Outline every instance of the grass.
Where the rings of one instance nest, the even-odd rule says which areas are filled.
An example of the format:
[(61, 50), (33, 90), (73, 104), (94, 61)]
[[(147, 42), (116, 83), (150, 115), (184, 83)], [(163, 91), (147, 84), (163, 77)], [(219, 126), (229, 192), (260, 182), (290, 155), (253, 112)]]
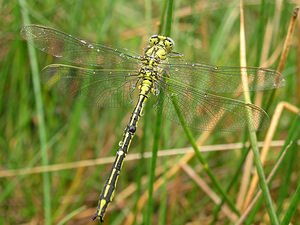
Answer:
[[(47, 133), (45, 125), (45, 120), (44, 107), (42, 99), (41, 87), (40, 84), (39, 71), (36, 54), (33, 46), (28, 46), (28, 53), (30, 61), (30, 65), (32, 73), (33, 86), (36, 105), (37, 118), (38, 122), (38, 130), (40, 146), (41, 161), (43, 166), (48, 166), (49, 160), (47, 150)], [(52, 223), (51, 202), (51, 197), (50, 188), (51, 190), (50, 176), (48, 172), (46, 172), (42, 174), (43, 176), (43, 200), (44, 204), (43, 204), (45, 219), (45, 224), (49, 225)], [(24, 24), (30, 24), (29, 13), (28, 13), (26, 1), (20, 0), (19, 2), (22, 12), (22, 19), (24, 22)]]
[[(159, 97), (159, 102), (158, 100), (159, 108), (157, 111), (156, 119), (156, 123), (153, 146), (152, 153), (151, 166), (149, 175), (148, 200), (147, 211), (145, 215), (145, 224), (148, 225), (152, 224), (153, 206), (153, 192), (155, 177), (156, 164), (157, 160), (157, 155), (159, 148), (159, 142), (161, 134), (162, 115), (163, 111), (164, 97), (165, 97), (164, 93), (161, 93)], [(162, 12), (158, 34), (162, 34), (166, 36), (171, 36), (171, 28), (173, 17), (172, 18), (173, 8), (173, 4), (174, 4), (173, 0), (165, 0), (164, 3), (164, 9), (166, 9)], [(164, 32), (162, 32), (163, 28), (164, 27), (165, 27)]]
[[(39, 51), (33, 52), (20, 37), (19, 32), (23, 23), (28, 22), (52, 27), (82, 38), (114, 47), (124, 47), (141, 54), (149, 35), (159, 31), (159, 20), (173, 18), (162, 30), (171, 30), (171, 36), (176, 44), (175, 51), (183, 53), (187, 61), (200, 62), (211, 64), (239, 66), (240, 37), (238, 1), (175, 1), (169, 16), (162, 17), (168, 6), (159, 1), (104, 1), (100, 4), (96, 1), (50, 1), (37, 2), (20, 0), (17, 5), (8, 1), (1, 5), (0, 36), (0, 132), (0, 224), (18, 224), (23, 223), (44, 224), (60, 224), (93, 223), (90, 219), (95, 210), (100, 192), (110, 168), (110, 157), (114, 156), (123, 131), (130, 116), (131, 108), (99, 108), (87, 104), (83, 101), (70, 102), (67, 97), (52, 90), (47, 90), (39, 80), (43, 76), (39, 71), (46, 65), (53, 63), (55, 59)], [(242, 218), (249, 204), (245, 204), (247, 193), (252, 200), (258, 191), (257, 184), (253, 191), (249, 189), (251, 181), (254, 177), (252, 160), (248, 150), (249, 131), (228, 133), (216, 132), (190, 133), (191, 139), (186, 137), (183, 128), (156, 114), (149, 101), (128, 155), (128, 159), (140, 152), (141, 158), (125, 162), (114, 200), (110, 205), (105, 218), (105, 224), (234, 224), (233, 219)], [(272, 91), (253, 94), (251, 101), (266, 108), (271, 117), (284, 100), (295, 108), (283, 107), (283, 113), (276, 117), (272, 140), (281, 140), (285, 143), (276, 147), (269, 141), (270, 147), (262, 168), (265, 176), (275, 171), (268, 184), (273, 207), (280, 224), (300, 224), (299, 197), (299, 140), (300, 123), (297, 114), (300, 101), (296, 85), (300, 76), (297, 61), (299, 45), (297, 29), (291, 37), (292, 43), (281, 72), (287, 76), (285, 87), (278, 90), (271, 102)], [(244, 1), (247, 65), (277, 68), (281, 63), (280, 56), (295, 5), (285, 1), (281, 6), (267, 1), (255, 2)], [(249, 212), (242, 224), (271, 223), (267, 214), (268, 210), (265, 199), (260, 197)], [(192, 145), (200, 149), (202, 156), (209, 166), (212, 175), (224, 190), (224, 197), (207, 175), (193, 152), (186, 152), (183, 156), (174, 150)], [(202, 153), (202, 145), (221, 146), (242, 141), (243, 148), (220, 151), (211, 150)], [(155, 149), (159, 152), (153, 167), (147, 154)], [(270, 130), (258, 133), (258, 143), (265, 140)], [(236, 215), (228, 206), (226, 198), (232, 202), (241, 215)], [(209, 188), (208, 192), (198, 183), (200, 177)], [(152, 122), (161, 119), (160, 132), (156, 132), (158, 126)], [(218, 198), (217, 203), (209, 197), (214, 192)], [(169, 153), (167, 158), (160, 155), (165, 152)], [(175, 153), (165, 151), (161, 149), (172, 149)], [(278, 158), (286, 150), (284, 158)], [(149, 203), (148, 198), (150, 191), (152, 195)], [(221, 201), (225, 207), (219, 207)], [(278, 168), (273, 167), (279, 162)]]

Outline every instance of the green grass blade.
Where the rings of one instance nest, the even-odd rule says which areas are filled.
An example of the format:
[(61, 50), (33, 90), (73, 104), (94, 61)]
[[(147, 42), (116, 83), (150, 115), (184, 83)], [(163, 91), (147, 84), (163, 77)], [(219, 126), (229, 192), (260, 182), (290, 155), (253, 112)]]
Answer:
[[(249, 129), (249, 136), (250, 142), (254, 156), (254, 161), (257, 172), (259, 179), (259, 184), (263, 194), (270, 219), (272, 225), (279, 225), (279, 223), (275, 210), (273, 206), (272, 201), (266, 179), (260, 159), (260, 157), (257, 140), (256, 132), (252, 129), (251, 124), (254, 124), (251, 122), (253, 119), (251, 113), (247, 113), (247, 118), (249, 122), (248, 131)], [(244, 18), (243, 3), (241, 0), (240, 5), (240, 59), (240, 63), (242, 67), (246, 67), (246, 56), (245, 39)], [(244, 98), (245, 102), (251, 104), (251, 100), (248, 87), (247, 78), (247, 74), (242, 72), (241, 75), (244, 93)]]
[(158, 30), (158, 34), (162, 34), (165, 27), (165, 18), (168, 5), (168, 0), (165, 0), (164, 3), (162, 10), (162, 12), (160, 18), (160, 22)]
[(284, 170), (284, 174), (279, 175), (283, 178), (283, 183), (286, 185), (281, 185), (279, 192), (278, 203), (277, 211), (279, 215), (280, 214), (282, 210), (284, 204), (289, 194), (288, 189), (291, 184), (292, 179), (291, 177), (293, 174), (293, 170), (296, 163), (297, 157), (297, 142), (299, 138), (300, 134), (300, 117), (298, 116), (297, 116), (290, 129), (288, 134), (286, 138), (285, 144), (282, 149), (285, 149), (289, 143), (293, 143), (289, 150), (286, 157), (285, 163), (282, 163), (281, 167), (284, 167), (279, 169)]
[[(160, 197), (159, 218), (158, 225), (165, 225), (167, 222), (167, 218), (166, 218), (168, 206), (168, 195), (166, 179), (164, 179), (164, 182), (161, 188)], [(165, 162), (163, 166), (165, 167), (163, 168), (167, 169), (166, 161), (163, 162)], [(168, 170), (164, 170), (166, 171)]]
[[(276, 160), (276, 162), (278, 162), (282, 156), (282, 155), (286, 150), (288, 147), (288, 151), (285, 156), (284, 161), (281, 162), (279, 167), (275, 170), (279, 171), (283, 169), (281, 168), (286, 164), (291, 164), (290, 157), (287, 155), (291, 155), (291, 153), (296, 152), (297, 148), (298, 147), (297, 142), (300, 136), (300, 131), (299, 126), (300, 122), (300, 118), (298, 115), (297, 117), (294, 122), (293, 122), (285, 140), (285, 142)], [(247, 224), (253, 224), (254, 222), (255, 216), (256, 214), (259, 210), (263, 202), (262, 200), (263, 200), (262, 196), (261, 196), (251, 211), (251, 212), (248, 217), (246, 225)], [(275, 174), (269, 184), (271, 187), (273, 181), (275, 177)], [(278, 208), (280, 209), (282, 203), (278, 203)], [(292, 174), (287, 174), (288, 177), (292, 176), (290, 175)], [(284, 183), (284, 184), (286, 184), (281, 186), (285, 186), (288, 184)]]
[(224, 54), (224, 49), (230, 40), (230, 36), (233, 34), (231, 32), (236, 21), (238, 17), (238, 14), (236, 10), (236, 5), (237, 7), (239, 1), (235, 0), (230, 2), (230, 3), (226, 8), (226, 13), (223, 17), (223, 18), (219, 26), (220, 26), (217, 33), (213, 35), (212, 39), (211, 60), (209, 60), (213, 63), (217, 62), (222, 54)]
[(228, 197), (225, 192), (221, 187), (221, 186), (216, 178), (211, 171), (208, 165), (208, 164), (200, 151), (197, 145), (189, 128), (188, 127), (180, 110), (177, 101), (176, 96), (172, 96), (172, 98), (171, 99), (180, 122), (189, 141), (192, 146), (193, 150), (194, 150), (197, 157), (197, 158), (203, 167), (204, 172), (208, 175), (212, 182), (212, 184), (222, 196), (226, 201), (226, 202), (231, 209), (238, 215), (239, 215), (239, 211), (238, 211), (233, 203)]
[[(241, 150), (243, 154), (240, 161), (239, 160), (239, 165), (237, 166), (236, 171), (233, 176), (233, 177), (228, 186), (226, 189), (226, 193), (229, 193), (231, 189), (238, 180), (238, 176), (239, 177), (241, 172), (239, 171), (242, 171), (244, 163), (247, 157), (250, 150), (250, 148), (246, 148), (245, 145)], [(219, 213), (221, 210), (221, 209), (226, 201), (225, 201), (224, 197), (223, 197), (220, 204), (218, 204), (214, 211), (213, 215), (213, 219), (210, 224), (211, 225), (215, 224), (217, 222)], [(242, 142), (245, 143), (245, 141)]]
[(246, 219), (245, 225), (250, 225), (254, 224), (255, 217), (258, 213), (260, 209), (262, 204), (263, 204), (263, 199), (261, 196), (255, 205), (251, 212), (248, 216), (247, 221)]
[[(152, 224), (152, 219), (151, 221), (153, 209), (153, 187), (155, 179), (155, 171), (157, 158), (157, 154), (159, 146), (159, 142), (161, 134), (161, 129), (162, 115), (163, 109), (164, 93), (161, 93), (159, 97), (159, 106), (157, 111), (157, 115), (156, 126), (154, 134), (154, 140), (152, 152), (152, 156), (149, 182), (148, 193), (148, 201), (146, 217), (146, 223), (144, 223), (148, 225)], [(172, 20), (173, 2), (173, 0), (166, 0), (168, 3), (167, 11), (166, 26), (165, 35), (170, 36)]]
[(262, 165), (260, 160), (260, 156), (258, 147), (257, 143), (257, 139), (256, 135), (254, 131), (249, 131), (249, 135), (250, 141), (254, 155), (254, 160), (256, 169), (258, 174), (259, 180), (259, 184), (263, 194), (269, 215), (270, 216), (271, 224), (278, 225), (279, 225), (279, 222), (273, 206), (271, 197), (268, 186), (266, 180)]
[(56, 224), (59, 225), (63, 225), (69, 222), (73, 217), (77, 215), (81, 212), (86, 209), (86, 206), (81, 206), (81, 207), (73, 211), (67, 215), (58, 223)]
[[(33, 45), (28, 45), (28, 52), (30, 60), (30, 64), (32, 72), (32, 76), (34, 91), (35, 101), (36, 105), (36, 109), (38, 120), (38, 124), (40, 144), (40, 149), (42, 161), (42, 166), (47, 166), (49, 163), (47, 152), (47, 138), (43, 106), (41, 90), (40, 86), (39, 71), (37, 61), (37, 59)], [(52, 224), (51, 209), (51, 188), (50, 173), (43, 173), (43, 191), (45, 224)], [(19, 4), (21, 8), (22, 12), (22, 18), (24, 24), (30, 24), (30, 21), (26, 5), (27, 5), (25, 0), (19, 0)]]
[[(285, 145), (283, 148), (284, 149), (289, 143), (293, 143), (292, 144), (289, 150), (292, 151), (291, 155), (295, 157), (298, 149), (298, 142), (300, 135), (300, 128), (299, 130), (300, 122), (300, 116), (298, 115), (291, 128), (288, 134)], [(300, 198), (300, 180), (299, 178), (296, 190), (292, 198), (289, 206), (287, 210), (281, 223), (283, 225), (288, 225), (291, 221), (292, 217), (294, 214), (299, 204)], [(293, 171), (289, 170), (286, 172), (291, 173), (286, 176), (289, 177), (292, 175), (292, 172)], [(279, 204), (279, 208), (281, 208), (283, 203), (283, 200), (281, 204)], [(290, 164), (290, 160), (286, 160), (289, 161), (285, 164)]]
[(292, 198), (289, 206), (281, 223), (281, 225), (289, 225), (293, 216), (294, 215), (296, 211), (298, 206), (299, 206), (300, 198), (300, 178), (298, 181), (298, 185), (296, 190)]
[(171, 36), (171, 30), (173, 15), (173, 0), (169, 0), (168, 2), (167, 11), (166, 23), (164, 35), (167, 36)]

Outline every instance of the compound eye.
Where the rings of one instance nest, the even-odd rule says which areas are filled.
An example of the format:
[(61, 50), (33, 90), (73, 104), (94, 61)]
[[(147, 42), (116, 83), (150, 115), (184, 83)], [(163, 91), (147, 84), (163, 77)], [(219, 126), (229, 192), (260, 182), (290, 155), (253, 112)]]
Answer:
[(168, 50), (168, 51), (172, 51), (175, 45), (174, 41), (170, 38), (167, 38), (165, 41), (165, 45)]
[(158, 35), (152, 35), (149, 39), (149, 44), (151, 47), (159, 43), (159, 40)]

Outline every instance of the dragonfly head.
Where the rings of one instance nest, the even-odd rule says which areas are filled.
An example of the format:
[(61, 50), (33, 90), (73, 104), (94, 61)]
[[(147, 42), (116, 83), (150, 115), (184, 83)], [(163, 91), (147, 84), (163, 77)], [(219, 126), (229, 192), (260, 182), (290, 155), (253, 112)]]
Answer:
[(157, 35), (152, 35), (149, 39), (148, 45), (148, 49), (150, 49), (154, 47), (157, 47), (162, 49), (167, 53), (165, 54), (171, 53), (175, 45), (174, 41), (171, 38), (163, 36)]
[(149, 47), (157, 46), (158, 45), (166, 48), (167, 51), (170, 52), (172, 51), (175, 45), (174, 41), (171, 38), (159, 35), (152, 35), (149, 39)]

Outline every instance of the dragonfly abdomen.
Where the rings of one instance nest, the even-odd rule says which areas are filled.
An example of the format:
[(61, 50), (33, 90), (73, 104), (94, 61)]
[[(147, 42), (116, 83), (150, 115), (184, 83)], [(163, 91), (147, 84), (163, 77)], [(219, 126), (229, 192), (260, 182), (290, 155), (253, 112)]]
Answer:
[(104, 187), (100, 195), (100, 199), (99, 200), (96, 214), (93, 218), (95, 221), (98, 217), (102, 222), (107, 208), (109, 204), (113, 199), (115, 190), (120, 173), (124, 160), (126, 156), (132, 140), (135, 134), (138, 122), (142, 112), (144, 104), (148, 97), (152, 85), (148, 86), (148, 82), (142, 82), (141, 89), (138, 102), (135, 107), (131, 116), (130, 120), (125, 129), (122, 140), (119, 144), (119, 146), (114, 163), (113, 164), (111, 171), (107, 179)]
[(173, 44), (172, 40), (162, 36), (153, 36), (151, 40), (161, 39), (162, 43), (154, 46), (150, 45), (148, 49), (146, 50), (142, 60), (143, 64), (140, 69), (138, 77), (140, 78), (139, 91), (139, 98), (130, 118), (129, 122), (126, 127), (123, 136), (121, 143), (120, 141), (115, 161), (114, 162), (110, 174), (107, 179), (104, 187), (100, 195), (96, 214), (93, 219), (100, 219), (102, 222), (107, 208), (109, 204), (113, 199), (116, 186), (121, 170), (123, 163), (131, 143), (132, 139), (135, 134), (138, 122), (144, 108), (144, 104), (148, 98), (150, 92), (155, 93), (155, 82), (159, 79), (158, 64), (162, 61), (166, 59), (167, 50), (163, 43)]

